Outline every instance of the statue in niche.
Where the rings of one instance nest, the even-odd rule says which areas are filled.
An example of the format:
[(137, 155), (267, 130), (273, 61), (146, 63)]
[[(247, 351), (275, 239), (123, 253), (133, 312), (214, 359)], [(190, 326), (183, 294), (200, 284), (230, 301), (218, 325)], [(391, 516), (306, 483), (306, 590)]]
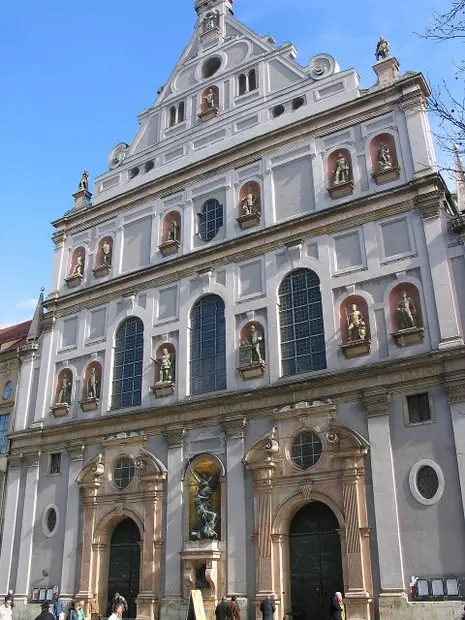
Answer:
[(352, 304), (350, 314), (345, 307), (346, 320), (348, 332), (348, 342), (351, 342), (359, 340), (366, 340), (366, 324), (362, 313), (358, 309), (357, 304)]
[(96, 367), (92, 367), (91, 372), (87, 381), (87, 399), (98, 399), (100, 396), (100, 379), (98, 375)]
[(264, 360), (262, 356), (262, 348), (264, 339), (262, 335), (255, 325), (251, 325), (249, 331), (249, 336), (247, 342), (251, 347), (252, 363), (258, 363), (263, 364)]
[(350, 168), (349, 163), (347, 159), (343, 154), (344, 153), (339, 153), (336, 162), (336, 166), (333, 173), (333, 186), (338, 185), (349, 181), (349, 174)]
[(403, 291), (397, 305), (397, 312), (398, 330), (409, 329), (417, 327), (417, 313), (415, 305), (412, 299), (408, 297), (406, 291)]
[(390, 55), (389, 46), (389, 42), (383, 37), (381, 36), (377, 44), (375, 55), (377, 62), (378, 60), (388, 58)]
[(253, 194), (252, 188), (250, 185), (247, 189), (247, 195), (243, 198), (242, 203), (243, 215), (248, 215), (252, 214), (255, 210), (255, 206), (257, 202), (257, 196)]
[(102, 245), (101, 250), (101, 264), (104, 266), (110, 266), (111, 264), (111, 246), (108, 240), (106, 239), (105, 239)]
[(204, 97), (204, 103), (206, 110), (209, 110), (217, 108), (218, 106), (216, 94), (213, 88), (210, 88), (207, 93)]
[(378, 158), (378, 167), (379, 171), (386, 170), (392, 168), (392, 159), (389, 147), (385, 143), (381, 142), (379, 147)]
[(160, 382), (172, 382), (174, 375), (174, 361), (167, 348), (163, 348), (161, 359), (155, 360), (160, 366)]
[(218, 15), (216, 11), (210, 11), (205, 17), (204, 24), (204, 28), (205, 32), (207, 32), (217, 27), (218, 25)]
[(76, 259), (76, 261), (72, 275), (75, 276), (83, 276), (84, 265), (84, 261), (82, 252), (78, 252)]
[(179, 241), (179, 225), (175, 219), (173, 218), (168, 229), (167, 236), (167, 241)]
[(78, 191), (88, 191), (88, 171), (84, 170), (81, 177), (78, 188)]
[(59, 389), (57, 397), (57, 404), (69, 404), (70, 400), (71, 392), (71, 386), (72, 378), (70, 374), (66, 373), (63, 376), (60, 388)]
[(192, 475), (198, 486), (194, 501), (194, 507), (200, 523), (199, 527), (191, 532), (192, 538), (199, 540), (213, 540), (218, 538), (216, 531), (216, 527), (219, 515), (212, 509), (212, 498), (218, 485), (219, 479), (219, 473), (211, 475), (192, 469)]

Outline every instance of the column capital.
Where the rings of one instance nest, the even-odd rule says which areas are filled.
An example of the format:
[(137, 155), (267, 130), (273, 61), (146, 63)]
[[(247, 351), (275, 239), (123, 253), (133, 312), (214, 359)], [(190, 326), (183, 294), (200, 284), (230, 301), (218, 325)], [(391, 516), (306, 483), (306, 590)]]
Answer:
[(67, 451), (71, 462), (77, 462), (83, 460), (83, 455), (85, 447), (81, 442), (77, 444), (70, 444), (65, 447)]
[(222, 427), (227, 439), (242, 439), (244, 435), (244, 429), (247, 424), (247, 419), (243, 416), (236, 418), (223, 420), (221, 424)]
[(175, 428), (166, 428), (163, 433), (166, 440), (169, 448), (183, 447), (184, 443), (184, 439), (186, 434), (186, 430), (185, 427), (177, 427)]
[(370, 388), (362, 390), (362, 402), (367, 411), (368, 418), (369, 416), (387, 415), (389, 412), (391, 401), (391, 394), (384, 388)]
[(40, 461), (41, 451), (39, 450), (37, 451), (33, 451), (26, 453), (23, 454), (23, 458), (25, 463), (26, 463), (27, 468), (35, 468), (39, 467)]
[(417, 196), (415, 199), (415, 207), (420, 213), (423, 220), (428, 219), (434, 218), (439, 216), (442, 193), (438, 188), (426, 194)]
[(458, 403), (465, 402), (465, 370), (448, 373), (445, 375), (444, 388), (448, 395), (448, 400), (449, 404), (453, 404)]
[(21, 466), (23, 455), (19, 453), (14, 453), (9, 455), (8, 456), (8, 466), (10, 470), (14, 470), (13, 469), (17, 470), (21, 468)]

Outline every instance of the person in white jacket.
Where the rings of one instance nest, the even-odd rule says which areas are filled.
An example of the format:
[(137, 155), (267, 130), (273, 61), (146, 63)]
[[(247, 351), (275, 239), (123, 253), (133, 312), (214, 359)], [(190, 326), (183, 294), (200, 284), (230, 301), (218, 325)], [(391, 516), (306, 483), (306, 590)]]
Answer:
[(4, 603), (4, 604), (0, 606), (0, 620), (12, 620), (11, 600), (7, 598)]

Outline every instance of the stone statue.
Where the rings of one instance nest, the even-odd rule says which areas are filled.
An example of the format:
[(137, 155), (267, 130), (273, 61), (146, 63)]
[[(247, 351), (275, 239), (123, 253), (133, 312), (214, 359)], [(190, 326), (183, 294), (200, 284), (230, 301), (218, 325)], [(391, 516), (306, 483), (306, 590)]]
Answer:
[(156, 361), (160, 366), (160, 382), (173, 382), (173, 364), (173, 359), (169, 352), (167, 348), (163, 348), (162, 353), (162, 357)]
[(364, 340), (366, 337), (366, 326), (363, 315), (358, 309), (357, 304), (352, 304), (350, 313), (349, 314), (346, 307), (345, 309), (347, 326), (348, 330), (348, 341), (350, 342), (358, 340)]
[(383, 37), (381, 36), (377, 44), (376, 50), (375, 53), (376, 60), (379, 61), (380, 59), (384, 59), (390, 56), (389, 46), (389, 42)]
[(409, 329), (417, 327), (417, 314), (415, 305), (412, 299), (408, 297), (406, 291), (403, 291), (400, 298), (397, 306), (397, 310), (398, 330)]
[(252, 193), (252, 187), (248, 186), (247, 193), (242, 201), (243, 215), (249, 215), (253, 213), (257, 201), (257, 197)]
[(385, 143), (381, 142), (379, 147), (378, 158), (378, 166), (380, 171), (385, 170), (392, 168), (392, 160), (389, 147)]
[(193, 530), (191, 534), (194, 539), (206, 539), (208, 540), (217, 539), (216, 526), (218, 519), (218, 514), (212, 510), (212, 497), (215, 492), (218, 482), (218, 474), (210, 476), (204, 474), (193, 469), (192, 474), (198, 485), (198, 489), (194, 501), (194, 506), (201, 525), (197, 530)]
[(204, 22), (204, 28), (205, 32), (209, 31), (217, 27), (218, 25), (218, 14), (214, 11), (210, 11), (206, 16)]
[(248, 342), (251, 346), (252, 350), (252, 362), (263, 364), (264, 362), (262, 355), (262, 344), (264, 339), (263, 337), (255, 325), (251, 325), (249, 331), (249, 335)]
[(175, 219), (173, 218), (168, 229), (167, 237), (167, 241), (178, 241), (179, 239), (179, 225)]
[(92, 367), (87, 383), (87, 399), (95, 399), (99, 398), (100, 394), (100, 380), (96, 368)]
[(57, 401), (58, 404), (69, 404), (70, 400), (71, 392), (71, 385), (72, 377), (67, 373), (65, 373), (62, 379), (62, 383), (58, 392)]
[(349, 169), (350, 171), (349, 163), (347, 159), (343, 154), (344, 153), (339, 153), (336, 161), (336, 165), (335, 169), (333, 173), (333, 185), (337, 185), (343, 183), (349, 182)]
[(217, 107), (216, 94), (212, 87), (210, 88), (207, 93), (204, 97), (205, 106), (207, 110), (216, 108)]
[(83, 257), (82, 252), (79, 252), (76, 257), (76, 261), (72, 275), (75, 276), (83, 276), (84, 265), (84, 261)]
[(102, 265), (106, 266), (110, 266), (111, 264), (111, 246), (107, 239), (103, 242), (101, 249), (102, 250), (101, 255), (101, 261)]
[(82, 174), (80, 182), (79, 181), (78, 191), (82, 190), (87, 191), (88, 191), (88, 171), (84, 170)]

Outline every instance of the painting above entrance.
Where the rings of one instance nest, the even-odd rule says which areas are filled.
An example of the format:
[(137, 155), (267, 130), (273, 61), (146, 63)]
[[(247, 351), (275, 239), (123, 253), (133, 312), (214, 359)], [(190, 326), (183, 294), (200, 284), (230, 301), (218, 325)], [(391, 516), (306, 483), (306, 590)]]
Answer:
[(189, 517), (189, 531), (191, 540), (216, 540), (220, 538), (221, 501), (220, 478), (220, 469), (218, 464), (213, 458), (206, 458), (201, 460), (191, 469), (190, 478)]

